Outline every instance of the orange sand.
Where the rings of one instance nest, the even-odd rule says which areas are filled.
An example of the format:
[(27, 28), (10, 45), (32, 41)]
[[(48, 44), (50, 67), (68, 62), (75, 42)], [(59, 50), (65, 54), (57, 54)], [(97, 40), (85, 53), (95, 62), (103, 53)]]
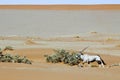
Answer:
[(105, 61), (107, 64), (105, 68), (92, 68), (88, 67), (80, 68), (76, 66), (74, 66), (72, 67), (61, 63), (57, 64), (46, 63), (45, 60), (44, 55), (47, 54), (51, 54), (53, 53), (53, 49), (37, 48), (39, 49), (18, 49), (11, 52), (12, 51), (8, 51), (14, 54), (16, 53), (20, 55), (24, 55), (30, 58), (33, 62), (33, 64), (31, 65), (24, 64), (10, 63), (0, 63), (0, 75), (3, 75), (0, 78), (0, 80), (6, 80), (10, 79), (15, 80), (47, 80), (76, 80), (80, 79), (87, 80), (102, 80), (106, 79), (111, 80), (119, 80), (120, 78), (119, 73), (120, 75), (120, 67), (115, 66), (110, 68), (107, 68), (107, 66), (112, 64), (114, 63), (118, 63), (120, 61), (120, 57), (107, 55), (101, 55), (101, 56)]
[(0, 5), (0, 9), (35, 9), (48, 10), (86, 10), (84, 9), (89, 10), (120, 10), (120, 5), (118, 4), (114, 4), (116, 5), (112, 4), (98, 5), (64, 5), (60, 4), (62, 5)]

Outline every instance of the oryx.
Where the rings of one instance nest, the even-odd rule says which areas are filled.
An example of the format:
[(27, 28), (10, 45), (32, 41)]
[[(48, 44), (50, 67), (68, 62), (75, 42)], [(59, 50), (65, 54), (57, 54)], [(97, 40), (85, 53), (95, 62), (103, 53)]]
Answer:
[(95, 55), (83, 54), (83, 51), (87, 49), (89, 47), (87, 47), (85, 48), (76, 55), (76, 58), (78, 58), (82, 60), (83, 61), (82, 64), (86, 63), (90, 64), (92, 62), (96, 61), (99, 65), (100, 66), (105, 67), (103, 66), (107, 64), (103, 61), (103, 60), (99, 55)]

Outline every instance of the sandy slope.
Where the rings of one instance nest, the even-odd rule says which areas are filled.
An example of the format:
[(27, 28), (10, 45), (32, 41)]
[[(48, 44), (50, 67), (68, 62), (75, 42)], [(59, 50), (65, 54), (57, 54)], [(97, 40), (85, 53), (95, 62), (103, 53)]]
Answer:
[(81, 69), (77, 67), (71, 67), (63, 65), (55, 64), (36, 64), (38, 63), (31, 65), (18, 64), (14, 64), (10, 63), (12, 64), (4, 63), (6, 64), (1, 63), (0, 66), (0, 75), (3, 75), (0, 78), (2, 80), (6, 80), (10, 79), (15, 80), (42, 80), (40, 79), (49, 80), (57, 80), (55, 79), (60, 80), (76, 80), (80, 79), (89, 80), (107, 80), (105, 79), (114, 80), (118, 80), (120, 79), (119, 72), (120, 72), (119, 67), (107, 68), (85, 68)]
[(17, 53), (17, 54), (21, 55), (25, 55), (31, 59), (32, 61), (33, 59), (33, 64), (31, 65), (24, 64), (10, 63), (0, 63), (0, 75), (3, 75), (0, 78), (2, 80), (6, 80), (10, 79), (15, 80), (57, 80), (76, 80), (80, 79), (89, 80), (107, 80), (105, 79), (114, 80), (119, 80), (120, 78), (119, 73), (120, 75), (120, 67), (114, 67), (108, 68), (106, 67), (114, 63), (119, 63), (120, 59), (120, 57), (107, 55), (101, 55), (101, 56), (105, 61), (107, 64), (105, 68), (92, 68), (88, 67), (80, 68), (76, 66), (74, 66), (72, 67), (61, 63), (59, 64), (55, 64), (47, 63), (45, 62), (45, 58), (43, 56), (46, 54), (52, 54), (53, 52), (53, 50), (51, 49), (39, 48), (41, 49), (20, 49), (12, 51), (13, 54)]
[[(42, 79), (43, 80), (61, 80), (76, 80), (80, 79), (89, 80), (103, 80), (107, 79), (112, 80), (119, 80), (120, 78), (119, 73), (120, 75), (120, 67), (114, 67), (108, 68), (106, 67), (114, 63), (119, 63), (120, 59), (120, 57), (107, 55), (101, 55), (101, 56), (105, 61), (107, 64), (105, 68), (89, 68), (91, 67), (80, 68), (76, 66), (73, 66), (73, 67), (60, 63), (62, 64), (54, 64), (46, 63), (45, 60), (44, 55), (46, 54), (50, 54), (54, 53), (53, 50), (53, 49), (42, 48), (38, 49), (40, 48), (36, 49), (18, 49), (11, 52), (12, 51), (8, 51), (6, 52), (11, 53), (16, 54), (16, 53), (20, 55), (24, 55), (31, 59), (33, 62), (33, 64), (32, 65), (12, 63), (0, 63), (0, 75), (3, 75), (0, 78), (2, 80), (6, 80), (10, 79), (15, 80), (34, 80), (32, 79), (38, 80)], [(7, 74), (7, 78), (6, 76)]]

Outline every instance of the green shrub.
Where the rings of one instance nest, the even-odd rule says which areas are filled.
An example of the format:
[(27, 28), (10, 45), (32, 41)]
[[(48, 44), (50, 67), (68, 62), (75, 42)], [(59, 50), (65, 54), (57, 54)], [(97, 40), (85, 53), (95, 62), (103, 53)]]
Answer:
[(45, 55), (46, 59), (47, 62), (56, 63), (64, 62), (62, 63), (67, 64), (68, 64), (72, 66), (74, 65), (78, 65), (80, 61), (80, 60), (76, 58), (76, 53), (74, 53), (70, 54), (69, 52), (62, 49), (63, 50), (55, 50), (55, 54), (49, 55)]
[(32, 64), (32, 62), (24, 56), (23, 57), (18, 55), (5, 54), (4, 55), (0, 57), (0, 62), (10, 62), (19, 63)]
[(78, 65), (80, 61), (80, 60), (76, 58), (76, 54), (73, 54), (69, 56), (68, 59), (68, 64), (72, 66), (74, 65)]
[(1, 63), (2, 62), (12, 62), (12, 56), (10, 54), (6, 54), (4, 55), (0, 58)]

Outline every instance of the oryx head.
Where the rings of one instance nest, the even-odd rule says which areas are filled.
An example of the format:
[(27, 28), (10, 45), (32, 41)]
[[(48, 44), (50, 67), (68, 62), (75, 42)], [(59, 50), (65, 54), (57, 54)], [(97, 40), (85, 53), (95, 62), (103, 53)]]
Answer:
[(81, 57), (82, 54), (83, 56), (83, 52), (90, 46), (86, 47), (80, 51), (79, 52), (76, 56), (76, 58)]
[(78, 59), (81, 59), (81, 55), (78, 53), (78, 55), (77, 53), (75, 57)]

